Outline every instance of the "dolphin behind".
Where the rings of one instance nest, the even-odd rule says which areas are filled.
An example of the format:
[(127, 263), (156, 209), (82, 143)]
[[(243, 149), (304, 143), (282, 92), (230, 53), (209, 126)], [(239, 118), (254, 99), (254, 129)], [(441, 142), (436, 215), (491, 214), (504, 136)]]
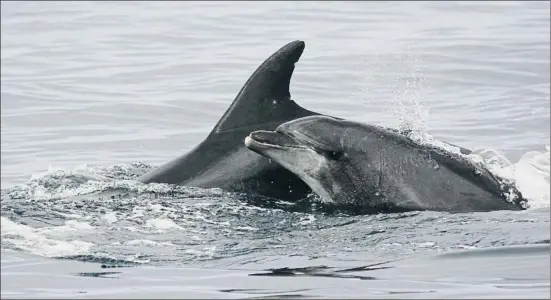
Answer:
[(417, 144), (404, 135), (381, 127), (324, 116), (309, 116), (282, 124), (274, 131), (253, 131), (245, 140), (246, 147), (256, 152), (272, 159), (296, 174), (306, 182), (315, 193), (340, 205), (353, 206), (364, 212), (423, 210), (462, 212), (502, 210), (520, 210), (524, 200), (518, 191), (510, 186), (508, 191), (516, 195), (515, 204), (507, 201), (499, 181), (487, 170), (454, 153), (449, 153), (438, 148)]
[(304, 41), (293, 41), (282, 47), (262, 63), (246, 82), (230, 106), (205, 140), (189, 152), (141, 176), (138, 180), (145, 183), (157, 182), (207, 188), (221, 188), (228, 191), (250, 193), (285, 200), (297, 200), (305, 197), (312, 191), (305, 183), (290, 171), (247, 149), (243, 144), (243, 139), (251, 132), (257, 130), (273, 130), (283, 123), (297, 118), (318, 114), (300, 107), (291, 98), (289, 87), (295, 64), (302, 54), (305, 46)]

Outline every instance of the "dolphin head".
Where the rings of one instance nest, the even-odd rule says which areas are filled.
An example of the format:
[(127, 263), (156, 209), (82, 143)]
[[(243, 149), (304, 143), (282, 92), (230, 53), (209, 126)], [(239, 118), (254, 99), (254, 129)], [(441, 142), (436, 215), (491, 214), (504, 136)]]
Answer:
[(365, 168), (357, 168), (356, 156), (357, 147), (353, 147), (354, 127), (351, 122), (328, 116), (308, 116), (281, 124), (275, 131), (253, 131), (245, 140), (245, 145), (249, 149), (273, 160), (294, 173), (307, 183), (314, 192), (323, 198), (341, 204), (353, 204), (359, 193), (364, 194), (369, 191), (360, 190), (373, 186), (375, 182), (371, 184), (364, 181), (371, 178), (364, 173)]

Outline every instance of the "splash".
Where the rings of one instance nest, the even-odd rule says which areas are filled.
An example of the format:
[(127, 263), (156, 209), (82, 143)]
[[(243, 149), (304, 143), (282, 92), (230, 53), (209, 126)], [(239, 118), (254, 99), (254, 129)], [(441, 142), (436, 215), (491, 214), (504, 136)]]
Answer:
[(526, 153), (515, 163), (510, 162), (505, 156), (497, 151), (489, 149), (487, 150), (475, 150), (469, 157), (475, 161), (481, 161), (492, 173), (509, 181), (514, 183), (516, 187), (528, 201), (530, 208), (535, 209), (550, 207), (550, 146), (546, 145), (544, 151), (530, 151)]
[[(429, 114), (429, 110), (423, 106), (423, 99), (428, 98), (428, 93), (425, 92), (424, 74), (420, 66), (422, 65), (421, 59), (410, 54), (403, 55), (401, 54), (396, 57), (400, 61), (407, 61), (403, 70), (404, 73), (410, 73), (410, 76), (397, 78), (402, 83), (403, 87), (394, 91), (394, 115), (398, 118), (399, 122), (398, 128), (404, 132), (410, 132), (420, 134), (427, 132), (427, 123)], [(408, 44), (408, 50), (411, 47)]]
[[(393, 127), (397, 127), (403, 132), (412, 132), (418, 135), (422, 135), (426, 132), (429, 113), (429, 109), (423, 105), (424, 100), (429, 100), (428, 85), (425, 78), (422, 59), (411, 51), (412, 44), (407, 44), (405, 49), (391, 56), (388, 54), (376, 54), (370, 55), (367, 69), (363, 67), (358, 69), (358, 77), (361, 81), (360, 86), (360, 95), (363, 103), (373, 107), (380, 105), (382, 99), (375, 99), (372, 101), (368, 98), (374, 94), (372, 88), (382, 87), (382, 89), (378, 94), (389, 96), (384, 102), (391, 102), (394, 118), (389, 118), (391, 121), (396, 120), (398, 124), (385, 124)], [(370, 90), (366, 86), (366, 82), (373, 83), (377, 83), (376, 87), (370, 86)], [(358, 65), (363, 65), (365, 59), (362, 56), (362, 63)], [(396, 53), (393, 49), (388, 52)]]
[(388, 109), (387, 104), (392, 103), (394, 118), (380, 118), (378, 122), (387, 127), (397, 127), (405, 131), (414, 131), (425, 132), (429, 111), (422, 103), (429, 98), (427, 90), (429, 87), (425, 80), (422, 58), (412, 50), (412, 44), (408, 43), (405, 48), (401, 45), (386, 45), (390, 48), (379, 48), (380, 52), (370, 53), (363, 56), (357, 66), (356, 75), (359, 91), (351, 96), (356, 100), (369, 106), (370, 110), (379, 109), (383, 112)]

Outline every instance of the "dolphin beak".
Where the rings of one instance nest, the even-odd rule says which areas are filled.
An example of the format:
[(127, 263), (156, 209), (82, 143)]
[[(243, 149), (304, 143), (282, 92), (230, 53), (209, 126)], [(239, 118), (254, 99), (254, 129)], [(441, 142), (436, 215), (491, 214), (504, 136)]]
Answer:
[(254, 151), (259, 151), (277, 148), (278, 149), (301, 148), (306, 148), (294, 139), (284, 134), (279, 133), (271, 131), (267, 131), (259, 130), (260, 131), (255, 131), (245, 138), (245, 146), (250, 149)]

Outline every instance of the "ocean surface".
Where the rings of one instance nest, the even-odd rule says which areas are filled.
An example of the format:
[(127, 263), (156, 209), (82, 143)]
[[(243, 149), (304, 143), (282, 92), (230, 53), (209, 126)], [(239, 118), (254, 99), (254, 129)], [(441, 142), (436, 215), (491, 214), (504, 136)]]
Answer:
[[(482, 2), (313, 2), (106, 2), (31, 2), (1, 1), (1, 298), (194, 298), (338, 298), (550, 298), (550, 5), (548, 1)], [(301, 106), (324, 114), (396, 128), (412, 128), (429, 136), (475, 150), (472, 159), (484, 162), (491, 171), (511, 179), (528, 200), (528, 210), (457, 214), (425, 212), (355, 216), (322, 213), (315, 206), (299, 207), (292, 203), (253, 203), (246, 196), (213, 189), (137, 183), (136, 177), (190, 150), (206, 137), (253, 71), (271, 54), (285, 44), (296, 39), (306, 42), (306, 49), (296, 66), (291, 85), (291, 97)], [(100, 196), (112, 190), (123, 191), (113, 198)]]

